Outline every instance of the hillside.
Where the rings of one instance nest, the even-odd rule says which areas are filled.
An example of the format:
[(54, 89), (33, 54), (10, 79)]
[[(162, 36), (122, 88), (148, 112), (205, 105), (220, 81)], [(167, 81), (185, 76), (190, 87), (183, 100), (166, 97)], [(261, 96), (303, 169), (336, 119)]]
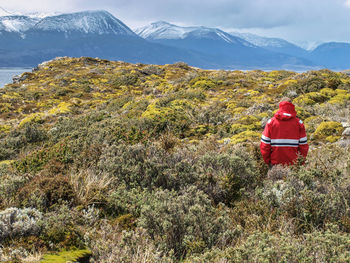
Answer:
[[(298, 73), (286, 71), (218, 71), (193, 68), (182, 62), (163, 66), (120, 62), (89, 58), (71, 58), (66, 57), (43, 63), (31, 72), (25, 73), (0, 90), (0, 262), (37, 262), (45, 255), (43, 262), (51, 262), (50, 257), (64, 262), (91, 255), (94, 262), (267, 262), (349, 262), (350, 258), (350, 150), (349, 114), (350, 98), (350, 76), (326, 70)], [(292, 98), (299, 116), (305, 124), (311, 149), (306, 164), (289, 167), (275, 167), (271, 170), (263, 163), (258, 146), (264, 125), (277, 109), (278, 102), (284, 95)]]
[(219, 66), (215, 69), (257, 69), (275, 69), (275, 68), (304, 70), (310, 68), (318, 66), (307, 59), (301, 58), (300, 53), (290, 54), (293, 52), (284, 52), (288, 49), (278, 49), (275, 47), (268, 48), (265, 46), (259, 46), (245, 40), (239, 36), (232, 35), (216, 28), (210, 28), (201, 26), (195, 27), (183, 27), (168, 23), (163, 21), (159, 21), (135, 30), (136, 33), (143, 38), (154, 43), (162, 44), (167, 46), (196, 51), (205, 54), (209, 57), (214, 57)]

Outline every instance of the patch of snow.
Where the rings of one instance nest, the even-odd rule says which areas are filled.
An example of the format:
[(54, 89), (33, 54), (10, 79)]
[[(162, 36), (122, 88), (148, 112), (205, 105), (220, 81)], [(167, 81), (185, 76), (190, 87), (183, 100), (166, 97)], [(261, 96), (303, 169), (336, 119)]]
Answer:
[(36, 25), (34, 29), (46, 31), (72, 32), (76, 32), (100, 34), (108, 34), (112, 33), (125, 35), (136, 36), (135, 33), (119, 20), (109, 13), (105, 11), (87, 11), (81, 12), (68, 14), (64, 14), (53, 16), (49, 16), (44, 18)]
[(320, 41), (298, 41), (300, 42), (296, 42), (296, 46), (297, 45), (303, 48), (308, 51), (311, 51), (318, 47), (320, 45), (324, 43)]
[(233, 36), (219, 29), (215, 28), (210, 28), (201, 26), (199, 27), (183, 27), (168, 23), (163, 21), (155, 22), (149, 25), (135, 30), (135, 33), (143, 38), (151, 40), (170, 39), (184, 39), (190, 34), (197, 37), (201, 38), (206, 38), (211, 37), (217, 39), (221, 39), (226, 42), (232, 44), (239, 44), (251, 47), (255, 47), (254, 45), (238, 37)]
[(224, 34), (223, 33), (223, 32), (218, 31), (216, 32), (217, 34), (218, 35), (227, 42), (229, 43), (233, 43), (232, 39), (231, 39)]
[(160, 22), (156, 22), (152, 23), (148, 26), (143, 27), (135, 30), (135, 33), (144, 38), (149, 39), (184, 39), (188, 33), (198, 28), (194, 27), (182, 27), (171, 24), (163, 21), (158, 21)]
[(272, 38), (264, 37), (257, 35), (249, 33), (230, 32), (230, 34), (241, 38), (257, 46), (264, 47), (276, 47), (280, 48), (288, 46), (292, 44), (287, 41), (283, 39), (277, 38)]
[(3, 16), (5, 17), (0, 17), (0, 30), (3, 30), (9, 32), (23, 32), (29, 29), (35, 25), (39, 20), (38, 19), (34, 19), (24, 16)]

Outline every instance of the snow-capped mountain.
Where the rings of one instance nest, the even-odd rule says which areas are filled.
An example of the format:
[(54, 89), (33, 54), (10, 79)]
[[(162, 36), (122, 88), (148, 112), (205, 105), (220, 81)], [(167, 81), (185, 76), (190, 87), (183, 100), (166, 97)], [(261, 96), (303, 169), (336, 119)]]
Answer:
[(36, 18), (33, 18), (25, 16), (21, 16), (15, 15), (17, 16), (1, 16), (0, 19), (0, 31), (13, 32), (22, 33), (32, 28), (40, 19)]
[(203, 53), (208, 56), (215, 56), (217, 62), (228, 67), (237, 68), (237, 65), (248, 68), (257, 65), (268, 68), (269, 67), (283, 66), (300, 64), (309, 65), (313, 63), (297, 57), (272, 51), (265, 48), (259, 47), (239, 37), (235, 36), (216, 28), (200, 27), (183, 27), (160, 21), (135, 30), (137, 34), (147, 40), (152, 42), (179, 48), (183, 48)]
[(279, 38), (274, 38), (264, 37), (257, 35), (249, 33), (230, 32), (230, 34), (241, 38), (257, 46), (273, 51), (296, 56), (300, 56), (302, 57), (306, 55), (307, 51), (304, 49), (298, 46), (283, 39)]
[[(174, 63), (178, 61), (184, 61), (192, 65), (200, 67), (213, 68), (218, 66), (204, 55), (197, 52), (171, 47), (161, 45), (147, 41), (140, 37), (122, 22), (106, 11), (87, 11), (69, 14), (52, 15), (32, 14), (28, 16), (23, 16), (24, 21), (36, 21), (34, 25), (29, 25), (17, 24), (11, 28), (21, 32), (9, 32), (4, 30), (0, 31), (0, 66), (34, 66), (44, 61), (49, 60), (58, 56), (67, 56), (78, 57), (82, 56), (97, 57), (113, 60), (121, 60), (129, 62), (138, 62), (156, 64), (163, 64)], [(12, 20), (18, 21), (18, 16), (7, 16), (1, 18), (5, 21)], [(10, 27), (5, 23), (7, 31)]]
[(285, 40), (278, 38), (272, 38), (264, 37), (257, 35), (249, 33), (230, 32), (230, 34), (244, 39), (249, 42), (257, 46), (266, 47), (270, 47), (268, 46), (275, 47), (283, 47), (289, 45), (290, 43)]
[(86, 11), (82, 12), (68, 14), (64, 14), (53, 16), (49, 16), (44, 18), (39, 22), (35, 26), (32, 30), (62, 32), (67, 33), (71, 32), (75, 33), (78, 32), (86, 34), (113, 34), (135, 36), (137, 35), (123, 23), (108, 12), (104, 11)]
[(136, 29), (135, 33), (145, 39), (154, 41), (161, 40), (174, 40), (190, 38), (198, 38), (224, 41), (225, 42), (231, 44), (239, 44), (252, 47), (254, 46), (252, 44), (240, 38), (235, 37), (219, 29), (215, 28), (210, 28), (201, 26), (199, 27), (183, 27), (172, 24), (162, 21), (158, 21), (144, 27)]
[[(336, 65), (337, 61), (343, 61), (346, 56), (343, 56), (344, 52), (350, 53), (348, 45), (325, 46), (312, 52), (308, 52), (286, 41), (279, 39), (270, 39), (261, 37), (244, 35), (238, 36), (233, 35), (216, 28), (201, 27), (181, 27), (165, 22), (157, 22), (137, 30), (137, 34), (121, 21), (106, 11), (89, 11), (66, 14), (45, 14), (39, 13), (24, 15), (8, 13), (0, 8), (0, 12), (6, 16), (0, 16), (0, 66), (34, 66), (44, 61), (59, 56), (67, 56), (78, 57), (83, 56), (98, 57), (107, 59), (156, 64), (166, 64), (183, 61), (195, 67), (218, 69), (303, 69), (316, 66), (312, 61), (317, 61), (317, 65)], [(335, 58), (330, 63), (327, 62), (327, 57)], [(347, 67), (348, 58), (342, 65)], [(308, 53), (304, 56), (300, 56), (304, 52)]]

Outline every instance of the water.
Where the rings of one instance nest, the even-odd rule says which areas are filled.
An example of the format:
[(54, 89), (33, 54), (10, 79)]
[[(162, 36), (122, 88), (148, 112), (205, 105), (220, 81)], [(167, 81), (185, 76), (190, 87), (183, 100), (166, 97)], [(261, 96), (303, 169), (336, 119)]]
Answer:
[(12, 83), (12, 77), (15, 77), (13, 76), (18, 75), (24, 72), (31, 72), (31, 69), (29, 68), (0, 68), (0, 88), (3, 88), (5, 84)]

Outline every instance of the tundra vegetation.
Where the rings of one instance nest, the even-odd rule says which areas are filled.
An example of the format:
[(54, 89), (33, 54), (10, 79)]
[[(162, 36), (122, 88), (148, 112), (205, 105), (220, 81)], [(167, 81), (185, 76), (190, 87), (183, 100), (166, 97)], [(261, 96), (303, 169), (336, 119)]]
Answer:
[[(78, 256), (91, 254), (92, 262), (350, 262), (350, 168), (349, 135), (350, 77), (345, 74), (324, 70), (299, 73), (284, 71), (235, 71), (203, 70), (180, 63), (165, 66), (126, 63), (87, 58), (60, 58), (40, 65), (30, 73), (24, 73), (20, 79), (0, 90), (0, 262), (59, 262), (74, 261)], [(261, 158), (259, 150), (260, 135), (267, 120), (272, 117), (281, 98), (287, 96), (293, 98), (299, 116), (305, 123), (311, 149), (306, 164), (289, 167), (275, 167), (269, 171)]]

